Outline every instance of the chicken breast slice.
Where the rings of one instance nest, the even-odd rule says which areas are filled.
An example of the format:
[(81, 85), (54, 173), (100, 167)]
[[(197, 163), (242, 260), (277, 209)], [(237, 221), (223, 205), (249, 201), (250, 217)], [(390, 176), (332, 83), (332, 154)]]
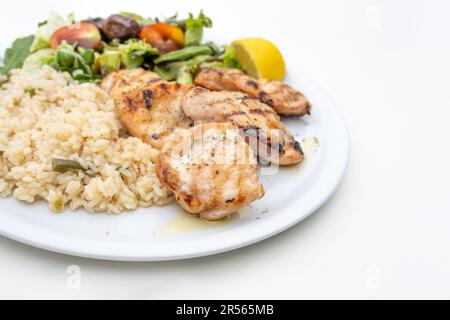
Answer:
[(283, 82), (264, 79), (254, 79), (238, 69), (214, 68), (202, 68), (197, 75), (195, 79), (195, 84), (208, 89), (216, 91), (241, 91), (273, 107), (276, 112), (281, 115), (292, 116), (302, 116), (310, 113), (311, 106), (307, 98), (301, 93)]
[(181, 108), (181, 101), (184, 96), (193, 87), (190, 85), (183, 85), (173, 82), (167, 82), (158, 82), (136, 89), (131, 89), (121, 92), (117, 90), (113, 96), (116, 106), (116, 110), (120, 120), (130, 134), (141, 139), (155, 148), (160, 149), (163, 147), (165, 139), (174, 131), (178, 128), (189, 128), (193, 125), (193, 121), (186, 117)]
[(162, 184), (174, 192), (177, 202), (187, 211), (207, 220), (219, 220), (224, 218), (244, 207), (256, 200), (262, 198), (264, 194), (264, 189), (258, 178), (258, 168), (255, 156), (250, 148), (238, 131), (235, 126), (230, 123), (209, 123), (196, 125), (190, 129), (180, 129), (174, 132), (166, 141), (159, 155), (156, 165), (157, 175)]
[(159, 75), (153, 72), (145, 70), (141, 68), (137, 68), (135, 69), (126, 69), (110, 73), (104, 78), (100, 84), (101, 88), (113, 96), (121, 93), (118, 91), (124, 91), (141, 87), (149, 85), (153, 83), (165, 81)]
[(194, 121), (213, 122), (230, 122), (239, 128), (258, 156), (266, 161), (282, 165), (289, 165), (296, 164), (302, 161), (304, 156), (300, 145), (289, 132), (281, 121), (280, 118), (272, 108), (261, 102), (243, 93), (238, 92), (216, 91), (211, 91), (205, 88), (195, 87), (188, 92), (182, 100), (182, 109), (185, 115)]

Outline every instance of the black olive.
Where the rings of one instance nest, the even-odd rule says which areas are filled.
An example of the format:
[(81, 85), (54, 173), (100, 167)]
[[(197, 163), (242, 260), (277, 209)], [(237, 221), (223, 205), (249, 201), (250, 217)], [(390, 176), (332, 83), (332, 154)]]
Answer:
[(100, 30), (102, 30), (104, 25), (105, 19), (101, 18), (102, 17), (98, 17), (96, 18), (92, 18), (82, 21), (83, 22), (88, 22), (94, 24)]
[(109, 40), (109, 38), (108, 38), (103, 30), (104, 29), (105, 19), (101, 18), (102, 17), (99, 17), (95, 18), (91, 18), (83, 21), (81, 22), (86, 22), (94, 24), (99, 30), (101, 34), (102, 38), (102, 40)]
[(110, 40), (117, 39), (123, 41), (133, 38), (139, 38), (140, 26), (133, 18), (125, 16), (119, 15), (112, 15), (107, 18), (103, 25), (103, 31)]

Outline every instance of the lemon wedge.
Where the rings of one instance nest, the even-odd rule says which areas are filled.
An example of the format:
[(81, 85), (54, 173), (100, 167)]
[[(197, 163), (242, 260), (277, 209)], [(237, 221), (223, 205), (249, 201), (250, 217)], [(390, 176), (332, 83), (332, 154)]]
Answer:
[(265, 39), (257, 38), (246, 38), (244, 39), (235, 40), (231, 45), (234, 51), (237, 60), (248, 74), (257, 78), (264, 78), (272, 80), (283, 80), (286, 73), (286, 68), (284, 59), (278, 48), (271, 42)]

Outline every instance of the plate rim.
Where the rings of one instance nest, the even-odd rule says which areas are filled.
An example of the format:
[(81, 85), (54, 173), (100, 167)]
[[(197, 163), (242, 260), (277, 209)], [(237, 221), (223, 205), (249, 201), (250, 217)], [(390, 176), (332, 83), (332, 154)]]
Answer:
[[(309, 208), (301, 214), (296, 215), (292, 218), (284, 220), (279, 226), (270, 228), (266, 231), (258, 235), (252, 235), (243, 240), (233, 242), (205, 249), (198, 252), (189, 252), (184, 254), (152, 255), (147, 252), (139, 254), (133, 253), (129, 254), (122, 251), (115, 254), (103, 252), (99, 252), (92, 248), (68, 246), (65, 242), (40, 240), (25, 232), (12, 232), (0, 222), (0, 235), (21, 243), (35, 247), (44, 250), (72, 256), (99, 260), (120, 261), (164, 261), (183, 260), (208, 256), (223, 253), (252, 245), (272, 237), (285, 231), (291, 228), (309, 217), (327, 202), (336, 191), (345, 174), (349, 162), (350, 148), (350, 137), (348, 127), (341, 112), (334, 101), (325, 90), (310, 79), (306, 81), (308, 87), (323, 99), (327, 100), (327, 104), (334, 112), (334, 123), (340, 127), (339, 137), (342, 143), (340, 157), (339, 166), (336, 170), (338, 173), (331, 182), (326, 182), (326, 191), (321, 193), (320, 199)], [(287, 214), (286, 209), (279, 214)], [(293, 202), (287, 209), (291, 209), (292, 205), (297, 202)]]

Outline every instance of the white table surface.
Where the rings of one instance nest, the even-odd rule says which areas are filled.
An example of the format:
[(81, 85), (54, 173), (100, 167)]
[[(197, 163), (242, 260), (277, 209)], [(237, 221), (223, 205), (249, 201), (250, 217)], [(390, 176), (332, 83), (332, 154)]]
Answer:
[(45, 19), (49, 10), (67, 13), (72, 11), (103, 15), (124, 9), (150, 15), (170, 14), (177, 10), (182, 13), (203, 8), (215, 21), (214, 33), (227, 40), (249, 36), (259, 36), (274, 40), (283, 51), (291, 73), (302, 72), (325, 88), (339, 106), (347, 121), (351, 137), (352, 149), (348, 170), (341, 185), (331, 200), (309, 219), (276, 237), (240, 250), (220, 255), (187, 261), (148, 263), (126, 263), (97, 261), (50, 253), (0, 237), (0, 298), (125, 298), (234, 299), (364, 298), (450, 298), (450, 152), (448, 148), (450, 133), (450, 2), (410, 0), (272, 1), (178, 1), (151, 2), (135, 1), (32, 1), (14, 0), (1, 14), (1, 45), (7, 44), (19, 35), (33, 32), (37, 22)]

